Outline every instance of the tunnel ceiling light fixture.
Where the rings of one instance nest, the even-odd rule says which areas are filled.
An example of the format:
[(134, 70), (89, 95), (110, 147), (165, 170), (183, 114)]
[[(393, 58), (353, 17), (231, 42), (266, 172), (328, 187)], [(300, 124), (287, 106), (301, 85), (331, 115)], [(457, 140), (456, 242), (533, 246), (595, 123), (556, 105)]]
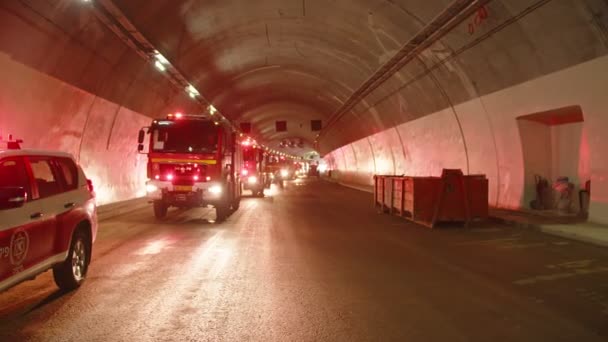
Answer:
[(186, 91), (189, 95), (191, 98), (195, 98), (196, 96), (200, 95), (200, 94), (196, 88), (190, 84), (187, 88), (186, 86)]
[(154, 55), (156, 59), (156, 60), (165, 65), (166, 65), (170, 64), (168, 60), (157, 50), (154, 51)]
[(161, 62), (157, 60), (154, 64), (156, 68), (162, 72), (163, 72), (167, 69), (166, 68)]

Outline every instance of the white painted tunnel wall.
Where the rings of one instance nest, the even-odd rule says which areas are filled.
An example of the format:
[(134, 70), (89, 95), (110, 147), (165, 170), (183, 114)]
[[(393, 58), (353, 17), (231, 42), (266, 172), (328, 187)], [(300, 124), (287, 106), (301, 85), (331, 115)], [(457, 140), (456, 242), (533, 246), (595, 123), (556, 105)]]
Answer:
[(24, 140), (23, 148), (29, 148), (66, 151), (70, 153), (79, 161), (88, 177), (93, 181), (97, 195), (98, 205), (134, 198), (142, 195), (146, 174), (146, 158), (136, 152), (136, 141), (137, 133), (140, 128), (149, 124), (149, 118), (81, 90), (12, 60), (9, 56), (0, 53), (0, 68), (2, 75), (0, 82), (0, 133), (6, 137), (9, 133)]
[[(608, 55), (543, 77), (472, 100), (384, 131), (333, 151), (325, 157), (332, 171), (332, 177), (346, 183), (353, 182), (359, 185), (372, 185), (375, 164), (376, 173), (391, 174), (403, 174), (417, 176), (440, 175), (442, 168), (460, 168), (467, 174), (486, 174), (490, 182), (489, 205), (506, 208), (520, 208), (527, 205), (523, 190), (532, 184), (525, 185), (523, 153), (517, 117), (528, 114), (575, 105), (581, 106), (584, 117), (582, 136), (586, 141), (580, 141), (580, 160), (574, 162), (579, 168), (578, 174), (569, 175), (583, 185), (586, 177), (590, 177), (592, 185), (590, 220), (608, 224), (608, 158), (605, 152), (608, 148), (608, 66)], [(462, 134), (457, 123), (456, 114), (461, 124)], [(572, 135), (572, 132), (564, 132), (562, 127), (560, 133)], [(343, 153), (346, 165), (340, 162)], [(371, 143), (373, 155), (369, 147)]]

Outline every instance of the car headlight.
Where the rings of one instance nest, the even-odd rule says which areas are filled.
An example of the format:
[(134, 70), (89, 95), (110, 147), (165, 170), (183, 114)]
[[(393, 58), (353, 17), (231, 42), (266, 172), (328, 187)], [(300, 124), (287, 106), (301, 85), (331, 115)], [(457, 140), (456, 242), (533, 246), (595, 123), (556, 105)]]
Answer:
[(222, 189), (221, 185), (214, 185), (209, 188), (209, 192), (212, 194), (218, 195), (222, 193)]
[(281, 176), (283, 177), (287, 177), (289, 174), (288, 170), (282, 169), (280, 172)]
[(248, 177), (248, 180), (247, 180), (249, 184), (255, 184), (259, 181), (258, 180), (256, 176), (252, 176)]
[(158, 191), (158, 187), (156, 185), (152, 184), (146, 184), (146, 192), (148, 193), (152, 193)]

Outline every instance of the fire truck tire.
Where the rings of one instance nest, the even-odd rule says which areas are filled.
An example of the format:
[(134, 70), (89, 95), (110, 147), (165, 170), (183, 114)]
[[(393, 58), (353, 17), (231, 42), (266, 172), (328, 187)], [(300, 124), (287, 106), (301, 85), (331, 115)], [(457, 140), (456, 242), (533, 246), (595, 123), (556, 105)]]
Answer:
[(85, 229), (80, 228), (75, 231), (73, 235), (68, 255), (65, 261), (58, 265), (53, 267), (53, 275), (55, 282), (60, 289), (64, 291), (70, 291), (79, 287), (85, 279), (88, 270), (91, 247), (90, 240)]
[(235, 211), (239, 209), (240, 205), (240, 198), (241, 197), (237, 198), (233, 201), (232, 205), (232, 209)]
[(226, 205), (228, 204), (221, 202), (223, 203), (220, 203), (215, 206), (216, 212), (216, 221), (221, 222), (225, 220), (228, 217), (229, 213), (229, 205)]
[(153, 205), (155, 218), (161, 220), (167, 217), (168, 207), (164, 202), (160, 201), (154, 201)]

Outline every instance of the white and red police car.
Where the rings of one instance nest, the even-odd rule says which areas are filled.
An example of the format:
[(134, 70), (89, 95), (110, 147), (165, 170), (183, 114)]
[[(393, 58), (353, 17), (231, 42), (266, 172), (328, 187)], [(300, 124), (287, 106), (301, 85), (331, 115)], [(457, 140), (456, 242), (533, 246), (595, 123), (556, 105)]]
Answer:
[(0, 142), (0, 292), (5, 290), (25, 280), (33, 279), (39, 274), (52, 268), (56, 284), (63, 290), (71, 290), (77, 288), (84, 281), (91, 258), (92, 245), (95, 240), (97, 231), (97, 212), (92, 184), (70, 154), (58, 152), (19, 149), (20, 140), (7, 142)]

